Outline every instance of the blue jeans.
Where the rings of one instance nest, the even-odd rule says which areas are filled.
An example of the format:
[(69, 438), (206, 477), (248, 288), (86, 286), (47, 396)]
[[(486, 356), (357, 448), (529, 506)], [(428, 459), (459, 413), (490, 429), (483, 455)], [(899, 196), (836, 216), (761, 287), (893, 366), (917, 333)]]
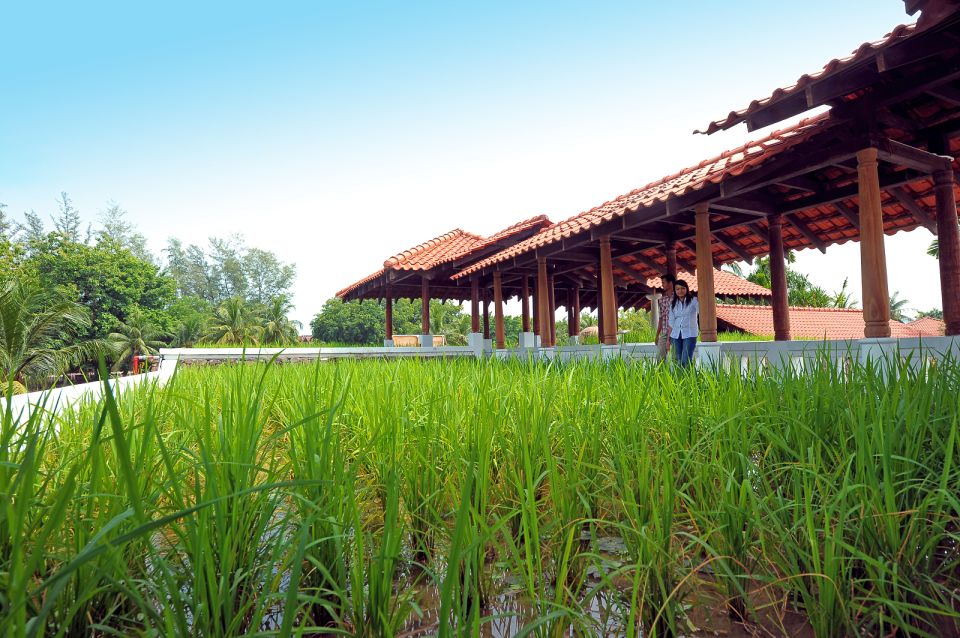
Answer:
[(686, 366), (692, 363), (697, 337), (682, 337), (680, 338), (671, 338), (675, 358), (680, 366)]

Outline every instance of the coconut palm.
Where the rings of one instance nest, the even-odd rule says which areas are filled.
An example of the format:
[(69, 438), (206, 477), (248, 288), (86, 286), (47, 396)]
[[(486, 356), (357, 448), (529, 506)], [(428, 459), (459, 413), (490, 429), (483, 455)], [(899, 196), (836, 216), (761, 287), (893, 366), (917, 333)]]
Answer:
[(836, 308), (855, 308), (858, 302), (857, 301), (848, 290), (848, 278), (845, 278), (841, 289), (834, 294), (832, 298), (832, 305)]
[(162, 331), (140, 314), (136, 313), (129, 317), (127, 323), (120, 323), (115, 330), (108, 335), (107, 340), (113, 351), (116, 361), (113, 366), (113, 370), (118, 370), (122, 368), (136, 356), (154, 354), (157, 349), (165, 345), (164, 339), (169, 338), (169, 334)]
[(890, 318), (900, 322), (904, 321), (906, 312), (909, 309), (905, 306), (910, 301), (899, 297), (899, 291), (895, 291), (889, 298), (890, 310)]
[(287, 318), (293, 305), (283, 296), (274, 297), (266, 306), (261, 316), (262, 322), (262, 339), (264, 343), (272, 343), (283, 344), (297, 341), (303, 323)]
[(173, 341), (176, 347), (189, 347), (193, 345), (202, 338), (206, 333), (206, 318), (199, 314), (186, 316), (180, 324), (175, 332)]
[(13, 387), (15, 391), (25, 391), (27, 383), (39, 381), (61, 374), (72, 365), (97, 357), (104, 344), (99, 340), (86, 340), (70, 343), (75, 336), (88, 328), (90, 324), (89, 313), (85, 307), (54, 293), (11, 280), (0, 287), (0, 379), (6, 388)]
[(259, 344), (263, 331), (262, 327), (258, 325), (257, 318), (246, 305), (243, 299), (239, 297), (234, 297), (225, 301), (215, 310), (211, 319), (210, 331), (206, 338), (218, 344), (231, 345)]

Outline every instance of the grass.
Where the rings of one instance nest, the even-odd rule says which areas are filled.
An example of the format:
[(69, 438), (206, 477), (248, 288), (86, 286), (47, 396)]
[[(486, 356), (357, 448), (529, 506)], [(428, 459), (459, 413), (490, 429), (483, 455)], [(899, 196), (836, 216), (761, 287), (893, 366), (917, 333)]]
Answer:
[[(796, 630), (796, 618), (819, 636), (886, 635), (942, 636), (960, 633), (960, 449), (960, 365), (949, 362), (931, 368), (821, 367), (744, 376), (610, 362), (551, 365), (523, 361), (352, 361), (282, 366), (254, 364), (182, 369), (166, 387), (131, 392), (118, 402), (111, 396), (55, 418), (36, 413), (17, 425), (5, 410), (0, 437), (0, 630), (3, 636), (143, 635), (200, 636), (340, 634), (385, 637), (416, 629), (441, 636), (472, 635), (501, 620), (505, 600), (518, 600), (526, 613), (514, 619), (527, 635), (594, 635), (603, 629), (591, 603), (611, 599), (617, 633), (651, 636), (690, 634), (696, 605), (784, 636)], [(623, 545), (621, 554), (606, 550), (612, 539)]]

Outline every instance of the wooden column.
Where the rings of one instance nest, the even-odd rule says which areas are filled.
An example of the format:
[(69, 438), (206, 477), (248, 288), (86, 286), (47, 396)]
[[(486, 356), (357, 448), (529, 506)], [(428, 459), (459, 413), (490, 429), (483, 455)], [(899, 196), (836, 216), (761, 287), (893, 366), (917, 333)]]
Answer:
[(858, 180), (862, 290), (865, 327), (864, 337), (891, 337), (888, 285), (884, 241), (881, 194), (878, 171), (878, 152), (876, 148), (868, 148), (857, 152), (858, 168)]
[(570, 334), (573, 336), (578, 336), (580, 332), (580, 315), (581, 311), (580, 300), (580, 286), (575, 286), (572, 291), (572, 299), (573, 311), (572, 309), (573, 320), (571, 324), (573, 332)]
[(768, 232), (768, 243), (770, 247), (770, 268), (772, 288), (772, 297), (774, 333), (775, 341), (787, 341), (791, 339), (787, 281), (782, 231), (782, 215), (773, 215), (768, 218), (769, 227)]
[(485, 289), (483, 292), (483, 313), (482, 317), (483, 329), (483, 340), (489, 340), (490, 338), (489, 304), (490, 306), (489, 292)]
[(480, 333), (480, 306), (479, 285), (479, 281), (476, 277), (471, 279), (471, 333)]
[(549, 289), (549, 280), (547, 268), (546, 258), (540, 257), (537, 261), (538, 268), (537, 285), (537, 301), (539, 332), (542, 347), (550, 347), (550, 336), (551, 332), (548, 323), (550, 315), (549, 306), (550, 301)]
[(526, 333), (530, 332), (529, 291), (528, 277), (525, 274), (521, 279), (521, 296), (520, 294), (521, 308), (522, 332)]
[(431, 334), (430, 329), (430, 303), (429, 280), (425, 277), (423, 277), (421, 287), (421, 300), (422, 304), (421, 319), (421, 334), (426, 335)]
[(604, 332), (604, 314), (603, 305), (601, 301), (602, 297), (602, 292), (599, 288), (600, 286), (599, 277), (598, 275), (598, 289), (597, 312), (597, 317), (598, 339), (600, 344), (603, 344), (605, 335)]
[(676, 277), (677, 269), (677, 247), (676, 242), (671, 241), (666, 244), (665, 252), (667, 261), (667, 274)]
[(716, 304), (714, 282), (711, 236), (708, 205), (701, 204), (696, 206), (696, 257), (698, 292), (700, 315), (700, 323), (701, 342), (717, 342)]
[(548, 286), (550, 313), (548, 322), (550, 330), (550, 346), (556, 346), (556, 311), (557, 309), (555, 291), (555, 280), (554, 275), (548, 275)]
[(942, 296), (942, 306), (947, 335), (960, 335), (960, 227), (958, 223), (955, 190), (955, 179), (952, 170), (943, 170), (934, 173), (936, 201), (940, 276)]
[(608, 345), (613, 345), (617, 344), (616, 325), (616, 305), (613, 276), (613, 269), (610, 238), (607, 234), (600, 238), (600, 263), (601, 293), (600, 305), (602, 306), (602, 332), (603, 336), (602, 343)]
[(532, 293), (532, 330), (535, 336), (540, 336), (539, 292), (538, 277), (534, 282)]
[(495, 348), (500, 349), (505, 349), (505, 338), (503, 304), (502, 283), (502, 275), (499, 271), (493, 273), (494, 299), (495, 335)]
[(387, 286), (385, 296), (385, 340), (393, 340), (393, 302), (391, 286)]
[(574, 288), (570, 288), (567, 292), (567, 299), (566, 303), (567, 311), (567, 319), (568, 337), (573, 337), (577, 335), (575, 328), (574, 299), (576, 292)]

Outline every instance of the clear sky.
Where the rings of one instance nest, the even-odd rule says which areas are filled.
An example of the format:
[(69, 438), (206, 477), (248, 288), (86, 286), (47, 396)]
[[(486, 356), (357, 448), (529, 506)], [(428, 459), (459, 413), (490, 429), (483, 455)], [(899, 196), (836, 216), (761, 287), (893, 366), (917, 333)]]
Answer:
[[(172, 235), (194, 244), (233, 233), (298, 265), (294, 316), (306, 322), (336, 290), (375, 270), (392, 254), (457, 227), (483, 235), (538, 213), (560, 220), (759, 135), (739, 128), (705, 138), (690, 132), (851, 51), (863, 41), (880, 39), (898, 23), (911, 21), (900, 0), (847, 0), (688, 2), (552, 2), (55, 3), (0, 3), (0, 200), (15, 217), (27, 210), (53, 214), (58, 193), (66, 190), (86, 218), (93, 220), (111, 199), (124, 207), (158, 253)], [(932, 235), (919, 230), (887, 239), (891, 287), (920, 309), (941, 306), (936, 261), (923, 253)], [(797, 266), (829, 291), (839, 289), (846, 275), (860, 299), (858, 246), (800, 251)]]

